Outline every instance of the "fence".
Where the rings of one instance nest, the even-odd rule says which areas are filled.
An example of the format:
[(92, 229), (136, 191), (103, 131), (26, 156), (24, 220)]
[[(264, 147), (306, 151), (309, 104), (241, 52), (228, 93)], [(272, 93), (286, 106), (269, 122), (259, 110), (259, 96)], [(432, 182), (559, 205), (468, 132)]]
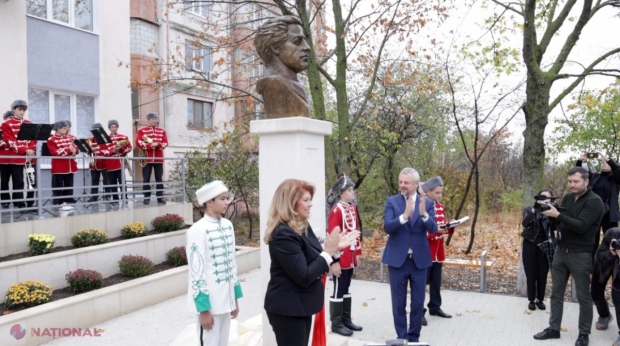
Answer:
[[(41, 182), (46, 180), (48, 168), (42, 168), (43, 165), (49, 166), (50, 156), (34, 155), (27, 158), (36, 159), (36, 163), (32, 164), (32, 173), (26, 174), (26, 164), (23, 171), (24, 188), (18, 190), (14, 188), (1, 191), (2, 212), (17, 212), (16, 219), (26, 214), (36, 214), (40, 218), (44, 218), (44, 214), (48, 213), (54, 216), (59, 216), (56, 209), (62, 201), (70, 200), (70, 205), (76, 209), (80, 208), (89, 209), (95, 206), (103, 205), (107, 207), (119, 206), (120, 209), (127, 209), (130, 202), (136, 203), (152, 199), (172, 199), (185, 203), (187, 199), (186, 189), (185, 158), (156, 158), (165, 162), (162, 166), (171, 163), (180, 163), (180, 180), (155, 182), (153, 177), (149, 183), (136, 180), (136, 169), (140, 167), (140, 161), (146, 159), (139, 157), (103, 157), (77, 156), (53, 157), (57, 159), (75, 159), (78, 163), (78, 172), (74, 173), (74, 186), (70, 188), (45, 186)], [(121, 185), (105, 182), (105, 173), (95, 185), (91, 183), (93, 169), (88, 169), (90, 160), (121, 160)], [(6, 187), (9, 183), (4, 181), (9, 174), (3, 172), (11, 166), (5, 165), (2, 169), (2, 185)], [(144, 188), (149, 185), (151, 197), (144, 196)], [(15, 159), (17, 156), (0, 156), (0, 160)], [(75, 186), (76, 176), (81, 178), (81, 185)], [(75, 193), (78, 188), (84, 189), (81, 194)], [(62, 194), (69, 189), (71, 194)], [(155, 196), (160, 191), (164, 196)], [(11, 186), (16, 181), (12, 178)]]

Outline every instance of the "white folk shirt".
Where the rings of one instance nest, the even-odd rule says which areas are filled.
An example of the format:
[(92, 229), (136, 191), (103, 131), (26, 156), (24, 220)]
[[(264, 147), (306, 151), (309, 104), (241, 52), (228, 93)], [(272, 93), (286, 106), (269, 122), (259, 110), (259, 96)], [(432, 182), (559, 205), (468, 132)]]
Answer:
[(234, 231), (232, 223), (225, 218), (217, 219), (205, 214), (203, 218), (191, 226), (186, 235), (187, 241), (186, 250), (189, 268), (188, 304), (194, 313), (209, 311), (213, 314), (222, 314), (232, 312), (236, 307), (235, 301), (243, 296), (237, 272)]

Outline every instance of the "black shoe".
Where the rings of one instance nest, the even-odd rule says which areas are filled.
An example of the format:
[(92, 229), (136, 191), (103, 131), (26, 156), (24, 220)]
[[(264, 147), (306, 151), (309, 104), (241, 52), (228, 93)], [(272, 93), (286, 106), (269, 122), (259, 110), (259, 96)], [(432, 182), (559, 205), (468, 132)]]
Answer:
[(422, 326), (427, 326), (428, 324), (428, 323), (424, 315), (422, 317), (422, 323), (421, 321)]
[(545, 304), (541, 301), (536, 301), (536, 306), (537, 306), (539, 310), (545, 310), (546, 308)]
[(575, 346), (588, 346), (589, 344), (589, 335), (587, 334), (579, 334), (578, 338), (576, 341)]
[(150, 200), (146, 199), (144, 200), (143, 201), (144, 206), (145, 205), (149, 205), (150, 204)]
[(363, 327), (356, 325), (352, 322), (351, 312), (352, 304), (352, 297), (348, 296), (349, 297), (345, 296), (343, 299), (343, 315), (342, 317), (343, 325), (352, 331), (362, 331)]
[(158, 199), (157, 202), (159, 205), (166, 205), (166, 201), (163, 199)]
[(435, 316), (441, 317), (444, 318), (452, 318), (452, 315), (450, 315), (444, 312), (440, 309), (438, 311), (434, 312), (429, 312), (430, 315)]
[(539, 340), (555, 339), (559, 339), (560, 337), (560, 332), (552, 329), (548, 328), (539, 333), (534, 335), (534, 339)]
[(93, 203), (97, 201), (98, 199), (97, 197), (93, 196), (94, 197), (90, 197), (87, 202), (89, 203)]
[(350, 336), (354, 333), (349, 329), (342, 323), (343, 311), (343, 301), (330, 301), (330, 309), (331, 331), (334, 333), (339, 334), (345, 336)]
[(528, 305), (528, 309), (532, 311), (535, 311), (536, 309), (536, 304), (532, 301), (530, 301)]
[(5, 209), (10, 207), (10, 204), (8, 203), (3, 203), (2, 206), (2, 208), (6, 208)]

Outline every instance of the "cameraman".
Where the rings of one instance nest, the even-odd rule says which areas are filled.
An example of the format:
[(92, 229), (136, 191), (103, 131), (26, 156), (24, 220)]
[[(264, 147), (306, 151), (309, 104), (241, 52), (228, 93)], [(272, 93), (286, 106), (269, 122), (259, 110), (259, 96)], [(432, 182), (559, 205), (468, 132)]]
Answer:
[(558, 231), (558, 246), (555, 252), (552, 265), (551, 315), (549, 321), (549, 328), (535, 335), (534, 339), (540, 340), (560, 338), (560, 330), (562, 319), (565, 289), (570, 275), (574, 278), (579, 304), (579, 335), (575, 346), (588, 346), (593, 317), (592, 298), (589, 291), (592, 262), (591, 250), (595, 241), (595, 234), (599, 229), (603, 211), (603, 201), (588, 186), (588, 172), (582, 167), (572, 167), (568, 173), (568, 187), (571, 193), (565, 196), (560, 204), (563, 209), (561, 213), (552, 205), (548, 203), (549, 209), (540, 213), (550, 218), (550, 222), (556, 226)]
[[(620, 228), (615, 227), (608, 230), (605, 234), (596, 254), (595, 258), (591, 290), (593, 302), (596, 306), (600, 316), (609, 316), (607, 317), (599, 317), (599, 321), (595, 326), (599, 329), (599, 323), (603, 318), (606, 319), (605, 329), (607, 329), (609, 323), (612, 319), (608, 305), (604, 295), (605, 287), (609, 279), (613, 275), (611, 295), (613, 303), (615, 307), (616, 316), (620, 315), (620, 278), (618, 274), (618, 252), (620, 248)], [(620, 345), (620, 335), (614, 344), (615, 345)], [(617, 322), (620, 329), (620, 319)]]
[[(604, 206), (604, 211), (603, 218), (601, 222), (602, 233), (604, 234), (607, 230), (613, 227), (618, 227), (618, 221), (620, 221), (620, 212), (618, 204), (620, 177), (620, 166), (613, 160), (599, 153), (596, 153), (601, 164), (600, 169), (601, 172), (593, 173), (589, 170), (589, 187), (603, 200)], [(597, 232), (595, 238), (595, 244), (592, 251), (592, 257), (596, 253), (600, 240), (601, 233)], [(588, 153), (583, 153), (576, 163), (576, 167), (581, 167), (583, 161), (588, 160)]]
[[(524, 210), (522, 224), (524, 228), (521, 235), (524, 239), (522, 246), (522, 253), (524, 269), (526, 274), (527, 292), (529, 302), (528, 309), (534, 311), (537, 307), (541, 310), (545, 310), (547, 306), (543, 303), (546, 287), (547, 278), (549, 270), (549, 262), (546, 255), (537, 245), (549, 239), (550, 232), (549, 221), (548, 217), (536, 211), (534, 207), (526, 207)], [(549, 197), (553, 196), (551, 189), (544, 189), (539, 192), (536, 203), (541, 204), (546, 204), (550, 202), (550, 199), (538, 199), (544, 196)], [(537, 299), (535, 304), (535, 298)]]

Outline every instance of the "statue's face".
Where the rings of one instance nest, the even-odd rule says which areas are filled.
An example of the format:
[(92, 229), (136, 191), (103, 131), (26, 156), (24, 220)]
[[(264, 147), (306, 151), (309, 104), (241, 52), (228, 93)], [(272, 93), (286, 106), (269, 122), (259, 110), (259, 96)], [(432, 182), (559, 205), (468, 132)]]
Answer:
[(299, 25), (288, 25), (287, 41), (279, 47), (274, 47), (274, 52), (279, 58), (283, 64), (296, 73), (304, 71), (308, 68), (309, 54), (310, 48), (306, 42), (302, 27)]

